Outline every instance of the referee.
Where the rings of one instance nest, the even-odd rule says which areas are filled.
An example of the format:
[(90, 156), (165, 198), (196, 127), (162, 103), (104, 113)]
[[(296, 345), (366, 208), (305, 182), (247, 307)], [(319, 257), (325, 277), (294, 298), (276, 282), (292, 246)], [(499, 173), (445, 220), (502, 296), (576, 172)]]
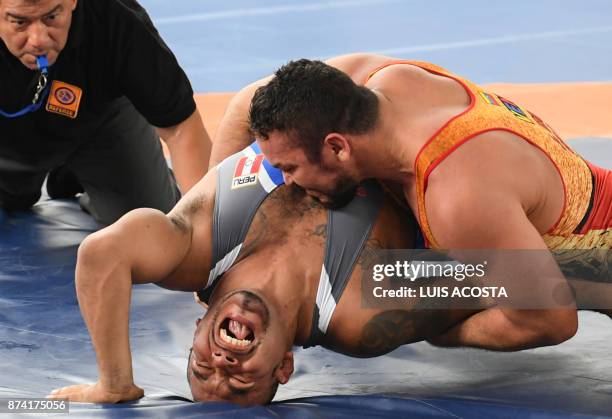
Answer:
[[(190, 189), (206, 172), (210, 141), (196, 108), (190, 83), (173, 54), (157, 32), (145, 10), (134, 0), (0, 0), (0, 101), (0, 207), (8, 211), (28, 209), (40, 198), (42, 184), (48, 173), (47, 189), (51, 198), (67, 198), (81, 192), (80, 205), (102, 223), (109, 224), (131, 209), (145, 206), (168, 212), (184, 192)], [(176, 181), (164, 158), (159, 138), (163, 139), (170, 150)]]

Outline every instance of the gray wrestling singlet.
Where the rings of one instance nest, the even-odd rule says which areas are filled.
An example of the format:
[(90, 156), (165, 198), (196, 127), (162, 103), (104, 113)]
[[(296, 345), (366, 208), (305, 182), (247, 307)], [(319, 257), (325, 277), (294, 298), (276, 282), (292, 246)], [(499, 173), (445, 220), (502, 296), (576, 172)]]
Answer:
[[(218, 175), (213, 218), (213, 227), (212, 260), (210, 274), (205, 288), (198, 292), (200, 299), (207, 303), (214, 288), (224, 273), (230, 269), (237, 259), (255, 214), (259, 207), (269, 194), (284, 183), (281, 171), (271, 166), (261, 152), (257, 144), (253, 143), (242, 151), (229, 157), (217, 166)], [(315, 346), (326, 332), (337, 304), (349, 280), (355, 264), (376, 220), (384, 195), (383, 191), (376, 181), (366, 181), (360, 186), (354, 199), (342, 209), (328, 210), (327, 237), (324, 261), (321, 272), (313, 315), (313, 325), (310, 336), (304, 347)]]

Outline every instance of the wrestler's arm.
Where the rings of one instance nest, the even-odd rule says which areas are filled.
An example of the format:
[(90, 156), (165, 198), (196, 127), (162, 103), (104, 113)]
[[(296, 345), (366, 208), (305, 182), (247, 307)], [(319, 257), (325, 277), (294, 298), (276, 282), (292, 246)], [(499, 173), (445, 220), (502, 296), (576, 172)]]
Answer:
[[(430, 339), (451, 328), (478, 310), (465, 310), (466, 304), (479, 305), (476, 298), (454, 299), (449, 296), (437, 298), (403, 298), (391, 303), (391, 297), (375, 301), (367, 297), (374, 291), (362, 279), (365, 272), (371, 273), (372, 266), (381, 261), (382, 249), (414, 249), (414, 240), (410, 237), (416, 230), (416, 223), (403, 212), (396, 212), (400, 219), (386, 211), (389, 207), (383, 207), (377, 226), (379, 233), (374, 232), (366, 242), (357, 262), (353, 277), (346, 288), (333, 316), (330, 327), (324, 337), (323, 346), (331, 350), (350, 356), (364, 358), (381, 356), (403, 345)], [(435, 279), (429, 278), (427, 285), (432, 288), (449, 288), (448, 280), (441, 278)], [(390, 289), (394, 287), (388, 279), (375, 284), (385, 289)], [(325, 234), (325, 229), (319, 227), (316, 234)]]
[[(470, 346), (496, 350), (518, 350), (541, 346), (557, 344), (574, 336), (577, 326), (577, 315), (569, 287), (540, 234), (530, 222), (520, 201), (510, 188), (505, 188), (489, 177), (481, 176), (482, 180), (458, 181), (453, 191), (436, 191), (427, 204), (431, 224), (438, 233), (441, 247), (452, 249), (500, 249), (500, 252), (484, 252), (490, 256), (486, 278), (495, 281), (499, 278), (504, 282), (496, 285), (506, 285), (515, 301), (507, 306), (501, 305), (478, 312), (441, 335), (430, 340), (432, 344), (443, 346)], [(539, 309), (521, 309), (521, 302), (527, 300)], [(567, 304), (562, 305), (560, 300), (555, 302), (552, 295), (565, 295)], [(529, 249), (534, 251), (505, 253), (502, 249)], [(454, 195), (461, 197), (457, 201), (449, 197)]]
[(94, 384), (75, 385), (55, 390), (50, 395), (54, 398), (65, 398), (80, 402), (112, 403), (137, 399), (144, 395), (143, 390), (135, 385), (133, 379), (128, 327), (132, 284), (150, 283), (160, 281), (166, 277), (177, 267), (188, 251), (191, 240), (189, 228), (178, 226), (160, 211), (149, 209), (137, 209), (127, 214), (112, 225), (87, 237), (79, 247), (76, 270), (76, 288), (80, 309), (91, 336), (98, 364), (99, 380)]
[(242, 89), (232, 97), (222, 118), (216, 131), (211, 151), (209, 163), (209, 168), (212, 168), (229, 156), (243, 149), (253, 142), (253, 137), (250, 132), (249, 117), (250, 104), (257, 88), (268, 83), (272, 76), (270, 76), (250, 84)]

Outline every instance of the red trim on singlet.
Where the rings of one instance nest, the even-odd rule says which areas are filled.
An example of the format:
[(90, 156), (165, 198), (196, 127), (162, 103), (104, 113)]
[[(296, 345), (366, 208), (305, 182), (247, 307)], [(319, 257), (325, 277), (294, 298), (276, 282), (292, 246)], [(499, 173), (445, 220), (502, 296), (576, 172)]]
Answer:
[[(473, 133), (467, 137), (458, 142), (443, 154), (434, 162), (429, 166), (424, 175), (424, 183), (423, 200), (428, 184), (428, 178), (432, 171), (447, 157), (460, 146), (464, 144), (469, 140), (483, 133), (493, 131), (504, 131), (509, 132), (523, 139), (543, 152), (546, 157), (550, 160), (557, 171), (561, 180), (563, 188), (563, 208), (557, 220), (553, 225), (545, 234), (548, 234), (555, 230), (562, 218), (565, 212), (567, 204), (567, 190), (565, 182), (560, 170), (549, 154), (538, 145), (529, 139), (519, 133), (507, 128), (500, 127), (496, 128), (490, 128)], [(611, 197), (612, 195), (612, 187), (611, 189)]]
[[(567, 207), (567, 188), (560, 169), (549, 154), (538, 145), (529, 139), (519, 133), (507, 128), (500, 127), (498, 128), (491, 128), (479, 131), (472, 134), (458, 142), (454, 145), (428, 167), (424, 174), (423, 200), (425, 200), (425, 193), (427, 189), (428, 179), (430, 174), (448, 155), (470, 139), (483, 133), (491, 131), (507, 131), (523, 139), (543, 152), (551, 162), (558, 173), (562, 183), (563, 189), (563, 207), (558, 218), (551, 228), (544, 234), (549, 234), (555, 230), (562, 219)], [(426, 141), (417, 154), (413, 164), (414, 173), (416, 174), (418, 161), (425, 148), (452, 122), (466, 114), (474, 108), (476, 104), (476, 100), (474, 92), (470, 89), (464, 81), (451, 74), (447, 74), (431, 69), (420, 66), (414, 62), (407, 60), (396, 60), (382, 65), (374, 69), (367, 78), (364, 84), (368, 82), (378, 71), (395, 64), (405, 64), (412, 65), (434, 74), (452, 79), (460, 84), (470, 97), (470, 103), (466, 109), (453, 117), (446, 122)], [(612, 197), (612, 184), (608, 188), (608, 197)], [(424, 234), (424, 240), (427, 247), (429, 247), (429, 239)], [(610, 175), (607, 182), (612, 183), (612, 175)], [(417, 214), (418, 219), (420, 220), (420, 214)], [(425, 208), (425, 201), (423, 205)]]
[[(407, 60), (396, 60), (382, 65), (376, 68), (369, 75), (364, 84), (368, 82), (377, 72), (392, 65), (401, 64), (408, 64), (422, 69), (426, 71), (440, 76), (449, 78), (459, 83), (470, 98), (470, 102), (467, 108), (444, 123), (423, 145), (417, 154), (413, 163), (413, 171), (416, 176), (417, 170), (417, 163), (423, 151), (439, 134), (443, 130), (456, 119), (464, 115), (473, 109), (476, 103), (476, 99), (474, 94), (470, 88), (461, 80), (455, 76), (450, 74), (446, 74), (432, 69), (422, 67), (415, 63)], [(425, 246), (428, 248), (432, 247), (431, 246), (426, 234), (423, 235)], [(422, 200), (425, 200), (426, 183), (425, 182)], [(417, 218), (420, 222), (421, 214), (417, 214)], [(417, 211), (420, 211), (418, 204), (417, 206)], [(425, 177), (424, 182), (428, 179)], [(422, 206), (426, 206), (424, 202)]]
[(456, 119), (462, 116), (473, 109), (476, 103), (475, 95), (469, 87), (460, 79), (452, 75), (443, 73), (430, 69), (422, 67), (411, 61), (397, 60), (380, 66), (371, 72), (366, 81), (366, 83), (379, 71), (392, 65), (399, 64), (408, 64), (422, 69), (428, 72), (436, 74), (440, 76), (450, 78), (459, 83), (470, 97), (470, 103), (466, 109), (453, 117), (446, 122), (426, 141), (417, 154), (413, 164), (413, 168), (415, 175), (417, 169), (416, 165), (421, 154), (427, 145), (431, 143), (436, 138), (440, 132)]
[(240, 177), (245, 166), (247, 159), (247, 157), (242, 157), (239, 161), (237, 165), (234, 173), (234, 177)]
[(593, 175), (594, 180), (593, 203), (588, 218), (580, 232), (581, 235), (591, 230), (599, 230), (612, 228), (612, 171), (607, 169), (602, 168), (587, 162), (588, 165)]

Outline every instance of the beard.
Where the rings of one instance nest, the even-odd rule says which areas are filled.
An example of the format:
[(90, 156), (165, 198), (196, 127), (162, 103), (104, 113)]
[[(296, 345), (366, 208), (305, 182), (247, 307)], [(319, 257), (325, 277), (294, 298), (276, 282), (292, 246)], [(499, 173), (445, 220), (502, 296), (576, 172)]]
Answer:
[(325, 194), (328, 199), (324, 202), (319, 200), (322, 206), (328, 209), (338, 209), (343, 207), (350, 203), (354, 197), (359, 183), (347, 177), (343, 176), (338, 179), (332, 191)]

